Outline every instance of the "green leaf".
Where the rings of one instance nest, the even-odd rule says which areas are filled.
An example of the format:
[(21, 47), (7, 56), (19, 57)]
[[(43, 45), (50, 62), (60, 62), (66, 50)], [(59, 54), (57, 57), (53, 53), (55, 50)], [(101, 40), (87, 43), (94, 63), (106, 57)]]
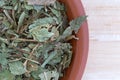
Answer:
[(44, 72), (49, 71), (41, 67), (39, 67), (38, 70), (34, 71), (31, 73), (32, 77), (39, 80), (40, 79), (39, 74), (43, 73)]
[(49, 72), (44, 72), (40, 74), (39, 75), (40, 79), (43, 80), (52, 80), (50, 79), (58, 80), (59, 78), (59, 73), (56, 71), (47, 71)]
[(70, 26), (75, 32), (76, 33), (77, 33), (81, 26), (84, 21), (86, 20), (87, 16), (81, 16), (71, 21), (70, 22)]
[(60, 1), (56, 1), (55, 5), (54, 6), (55, 9), (61, 10), (65, 10), (65, 8), (64, 4), (59, 2)]
[(15, 76), (14, 75), (9, 72), (11, 71), (5, 70), (3, 71), (1, 71), (0, 74), (0, 80), (14, 80), (15, 78)]
[[(62, 54), (60, 54), (64, 52), (61, 50), (62, 51), (58, 50), (57, 53), (57, 55), (53, 56), (55, 57), (51, 59), (48, 64), (53, 65), (59, 64), (61, 62), (62, 58), (61, 59)], [(59, 52), (58, 53), (58, 51), (59, 51)]]
[(20, 28), (23, 24), (26, 14), (25, 12), (22, 12), (19, 18), (18, 25), (18, 31)]
[(0, 47), (0, 63), (2, 66), (7, 65), (8, 61), (7, 59), (8, 55), (9, 50), (10, 51), (3, 42)]
[(38, 5), (33, 5), (34, 9), (38, 12), (42, 11), (41, 10), (42, 8), (43, 10), (44, 6)]
[(17, 3), (14, 7), (14, 10), (17, 10), (18, 9), (18, 5)]
[(8, 61), (6, 58), (8, 56), (4, 53), (0, 53), (0, 64), (3, 65), (7, 65)]
[(3, 21), (3, 26), (4, 24), (6, 29), (10, 28), (10, 23), (7, 21)]
[(53, 8), (50, 8), (53, 14), (57, 17), (61, 17), (61, 12)]
[(16, 75), (20, 75), (25, 73), (26, 71), (25, 67), (24, 67), (22, 62), (18, 61), (10, 63), (9, 64), (9, 68), (12, 74)]
[(38, 41), (43, 42), (47, 40), (53, 36), (55, 34), (51, 32), (47, 32), (49, 31), (45, 28), (40, 29), (36, 30), (38, 29), (34, 30), (32, 30), (31, 33), (34, 39)]
[(25, 8), (28, 10), (31, 10), (35, 8), (31, 5), (29, 5), (25, 4)]
[(4, 0), (0, 0), (0, 7), (1, 7), (5, 5), (5, 1)]
[(87, 16), (83, 16), (79, 17), (71, 21), (70, 22), (69, 24), (71, 25), (65, 29), (63, 33), (58, 39), (58, 41), (61, 40), (63, 40), (68, 37), (71, 36), (73, 31), (76, 33), (77, 33), (83, 22), (86, 20)]
[(64, 31), (62, 36), (65, 38), (71, 35), (73, 30), (71, 29), (73, 28), (69, 27), (64, 30), (66, 31)]
[(34, 23), (30, 25), (29, 28), (30, 29), (34, 28), (38, 26), (48, 24), (52, 24), (54, 21), (55, 20), (51, 17), (47, 17), (45, 18), (37, 19), (37, 20), (33, 22)]
[(44, 63), (40, 66), (44, 68), (46, 65), (47, 64), (57, 55), (57, 51), (52, 51), (54, 52), (51, 52), (49, 56), (44, 62)]
[(4, 9), (7, 9), (10, 10), (14, 8), (11, 6), (3, 6)]
[(12, 0), (12, 4), (15, 5), (18, 1), (19, 0)]
[[(62, 15), (60, 11), (56, 9), (52, 8), (50, 8), (52, 12), (55, 16), (54, 18), (56, 21), (56, 23), (60, 24), (62, 21)], [(56, 20), (55, 18), (56, 16)]]
[(23, 80), (22, 77), (19, 76), (15, 79), (18, 80)]
[(63, 57), (61, 62), (63, 63), (62, 66), (63, 64), (63, 69), (64, 69), (68, 67), (69, 67), (72, 57), (72, 50), (71, 52), (72, 47), (70, 43), (63, 43), (62, 42), (61, 47), (64, 52)]
[(7, 39), (0, 37), (0, 42), (2, 42), (8, 44), (9, 43)]
[(40, 25), (53, 23), (54, 21), (52, 17), (45, 17), (47, 18), (42, 18), (35, 21), (33, 22), (36, 24), (40, 24)]

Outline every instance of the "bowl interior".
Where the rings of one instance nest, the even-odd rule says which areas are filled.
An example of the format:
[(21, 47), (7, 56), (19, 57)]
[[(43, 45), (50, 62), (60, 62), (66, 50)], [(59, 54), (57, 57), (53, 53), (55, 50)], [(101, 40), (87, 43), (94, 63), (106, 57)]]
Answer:
[[(71, 41), (73, 48), (73, 55), (72, 62), (69, 68), (67, 69), (66, 70), (66, 71), (63, 78), (60, 80), (81, 80), (85, 67), (87, 59), (88, 53), (88, 40), (89, 42), (88, 38), (89, 40), (88, 35), (88, 27), (87, 22), (84, 22), (81, 27), (77, 35), (76, 36), (80, 39), (78, 40), (73, 40)], [(84, 9), (82, 5), (81, 0), (59, 0), (64, 3), (67, 9), (67, 13), (69, 20), (76, 18), (76, 17), (85, 15)]]

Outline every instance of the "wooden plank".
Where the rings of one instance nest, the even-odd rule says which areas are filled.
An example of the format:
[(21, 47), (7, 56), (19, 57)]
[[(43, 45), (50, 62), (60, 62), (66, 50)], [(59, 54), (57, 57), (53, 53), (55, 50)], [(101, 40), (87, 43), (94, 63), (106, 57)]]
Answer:
[(89, 29), (90, 35), (90, 48), (89, 53), (88, 60), (85, 72), (83, 77), (82, 80), (120, 80), (120, 45), (120, 0), (82, 0), (83, 4), (85, 8), (86, 13), (89, 17), (88, 18)]

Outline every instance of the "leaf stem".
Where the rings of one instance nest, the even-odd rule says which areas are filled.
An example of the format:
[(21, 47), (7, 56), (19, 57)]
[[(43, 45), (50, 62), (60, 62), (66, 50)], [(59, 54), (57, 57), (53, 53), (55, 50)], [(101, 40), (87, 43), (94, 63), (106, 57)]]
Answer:
[[(27, 61), (30, 61), (36, 63), (36, 64), (40, 64), (40, 63), (34, 60), (28, 58), (22, 57), (23, 59), (26, 59)], [(26, 64), (28, 64), (26, 63)], [(25, 61), (26, 62), (26, 61)]]
[(13, 40), (25, 42), (38, 42), (38, 41), (31, 39), (18, 38), (10, 38), (10, 40)]
[(12, 18), (10, 16), (7, 10), (3, 10), (4, 14), (7, 16), (8, 20), (12, 23), (14, 22)]

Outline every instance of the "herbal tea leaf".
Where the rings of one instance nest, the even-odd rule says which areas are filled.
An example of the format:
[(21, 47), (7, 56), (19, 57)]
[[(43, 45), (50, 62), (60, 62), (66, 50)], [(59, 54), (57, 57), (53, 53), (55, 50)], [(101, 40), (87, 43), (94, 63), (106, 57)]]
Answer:
[(25, 8), (28, 10), (31, 10), (35, 8), (31, 5), (29, 5), (25, 4)]
[(34, 23), (30, 25), (29, 28), (30, 29), (35, 28), (35, 27), (47, 24), (52, 24), (54, 21), (55, 20), (51, 17), (47, 17), (45, 18), (37, 19), (37, 20), (33, 22)]
[(19, 0), (12, 0), (12, 4), (15, 5), (18, 1)]
[(4, 0), (0, 0), (0, 7), (1, 7), (5, 5), (5, 1)]
[(51, 52), (49, 56), (44, 62), (44, 63), (40, 66), (44, 68), (46, 65), (47, 64), (51, 61), (49, 60), (51, 60), (57, 55), (57, 51), (53, 51), (55, 52)]
[(31, 73), (32, 77), (39, 80), (40, 79), (39, 74), (40, 74), (44, 72), (48, 71), (48, 70), (41, 67), (39, 67), (38, 70), (34, 71)]
[(55, 9), (59, 10), (63, 10), (64, 12), (65, 8), (64, 4), (59, 2), (60, 1), (56, 1), (55, 5), (54, 6)]
[(8, 61), (6, 58), (9, 57), (4, 53), (0, 53), (0, 64), (3, 65), (7, 65)]
[(1, 72), (0, 73), (0, 80), (14, 80), (15, 78), (15, 76), (14, 75), (9, 72), (11, 71), (5, 70)]
[(50, 79), (58, 80), (59, 78), (59, 73), (55, 71), (47, 71), (49, 72), (44, 72), (40, 74), (39, 75), (40, 79), (43, 80), (52, 80)]
[(12, 10), (14, 8), (11, 6), (3, 6), (3, 8), (8, 10)]
[(65, 29), (63, 33), (58, 39), (59, 40), (57, 41), (62, 40), (70, 36), (71, 35), (72, 35), (73, 30), (76, 34), (77, 33), (80, 27), (85, 20), (86, 20), (87, 16), (83, 16), (79, 17), (71, 21), (70, 22), (69, 24), (71, 25)]
[(80, 27), (85, 20), (86, 20), (87, 16), (81, 16), (71, 21), (70, 22), (70, 26), (75, 32), (76, 34), (80, 28)]
[(55, 34), (51, 32), (47, 32), (49, 31), (45, 28), (41, 28), (43, 29), (33, 30), (32, 29), (31, 33), (35, 41), (36, 40), (42, 42), (44, 42), (50, 38)]
[(38, 12), (42, 11), (41, 10), (42, 8), (43, 10), (44, 6), (38, 5), (33, 5), (33, 8)]
[(64, 37), (62, 38), (65, 38), (71, 35), (73, 30), (71, 29), (73, 28), (69, 27), (64, 30), (66, 31), (64, 31), (62, 36)]
[(50, 8), (52, 12), (56, 17), (60, 17), (61, 16), (61, 12), (60, 11), (53, 8)]
[(16, 62), (9, 63), (9, 68), (12, 74), (16, 75), (20, 75), (25, 73), (26, 71), (25, 67), (24, 67), (22, 62), (18, 61), (14, 61)]
[(18, 32), (20, 28), (23, 24), (26, 14), (25, 12), (22, 12), (19, 18), (18, 24), (18, 28), (17, 30)]
[(9, 44), (8, 40), (4, 38), (0, 37), (0, 42), (2, 42), (8, 44)]
[(18, 80), (22, 80), (22, 77), (19, 76), (15, 79)]

